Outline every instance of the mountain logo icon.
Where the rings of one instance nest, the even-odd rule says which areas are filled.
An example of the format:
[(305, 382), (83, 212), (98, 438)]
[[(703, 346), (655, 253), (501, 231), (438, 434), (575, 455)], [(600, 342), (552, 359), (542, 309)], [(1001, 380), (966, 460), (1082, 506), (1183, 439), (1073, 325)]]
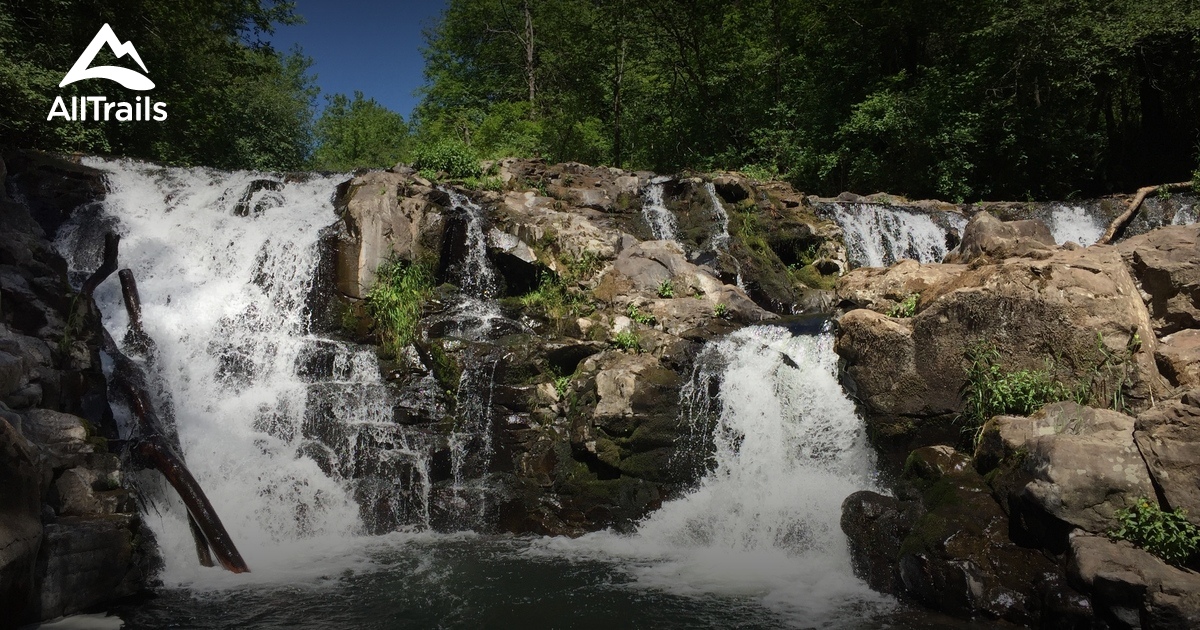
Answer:
[(114, 81), (131, 90), (144, 91), (155, 88), (154, 83), (146, 76), (133, 70), (116, 66), (103, 66), (89, 67), (103, 46), (107, 44), (118, 59), (128, 54), (141, 68), (144, 72), (148, 72), (145, 65), (131, 42), (121, 43), (107, 22), (101, 28), (58, 86), (63, 87), (80, 80), (98, 78)]

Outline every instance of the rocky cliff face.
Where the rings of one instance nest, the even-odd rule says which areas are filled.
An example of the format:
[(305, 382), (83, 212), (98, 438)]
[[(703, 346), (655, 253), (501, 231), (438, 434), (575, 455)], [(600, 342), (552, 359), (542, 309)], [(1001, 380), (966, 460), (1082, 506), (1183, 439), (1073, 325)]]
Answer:
[(128, 470), (110, 447), (117, 434), (99, 354), (102, 330), (95, 304), (75, 293), (67, 282), (65, 262), (51, 249), (48, 240), (69, 213), (104, 194), (99, 172), (40, 154), (18, 153), (7, 156), (6, 188), (0, 192), (0, 485), (5, 489), (0, 499), (0, 606), (5, 612), (2, 625), (58, 617), (139, 592), (146, 580), (145, 535), (126, 478)]

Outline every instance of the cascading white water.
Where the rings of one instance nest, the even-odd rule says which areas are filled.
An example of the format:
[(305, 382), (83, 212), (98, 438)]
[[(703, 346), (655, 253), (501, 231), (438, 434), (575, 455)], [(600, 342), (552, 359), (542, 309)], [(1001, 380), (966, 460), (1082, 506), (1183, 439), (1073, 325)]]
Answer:
[(719, 196), (716, 191), (715, 186), (712, 182), (705, 182), (704, 187), (708, 195), (710, 203), (713, 208), (714, 218), (716, 222), (716, 228), (709, 242), (709, 249), (715, 252), (728, 250), (731, 237), (728, 230), (729, 226), (729, 217)]
[[(272, 204), (260, 205), (251, 216), (236, 216), (232, 208), (243, 190), (262, 174), (162, 167), (134, 162), (88, 158), (84, 163), (107, 172), (109, 192), (103, 206), (121, 236), (120, 264), (133, 270), (140, 288), (145, 329), (159, 348), (158, 372), (173, 397), (178, 431), (186, 460), (254, 573), (237, 579), (249, 580), (328, 571), (348, 561), (342, 550), (364, 527), (353, 494), (367, 494), (386, 505), (388, 489), (357, 487), (338, 477), (355, 464), (356, 453), (368, 442), (392, 441), (392, 458), (410, 458), (411, 485), (422, 486), (423, 452), (398, 435), (373, 353), (342, 342), (314, 338), (307, 333), (306, 305), (318, 262), (320, 230), (336, 220), (330, 196), (340, 178), (319, 176), (281, 184)], [(171, 493), (163, 493), (146, 515), (163, 552), (166, 584), (195, 583), (225, 572), (198, 568), (182, 505)], [(95, 235), (66, 225), (57, 244), (76, 272), (96, 267)], [(128, 322), (115, 274), (94, 293), (106, 326), (119, 339)]]
[[(675, 592), (754, 596), (770, 607), (804, 620), (805, 625), (820, 626), (836, 618), (845, 619), (847, 609), (888, 602), (853, 575), (846, 540), (840, 529), (841, 502), (854, 491), (874, 488), (874, 457), (866, 439), (864, 424), (838, 382), (832, 335), (794, 336), (783, 327), (754, 326), (709, 343), (697, 358), (693, 379), (681, 394), (681, 418), (697, 428), (696, 435), (708, 434), (702, 425), (716, 421), (705, 453), (711, 453), (712, 469), (692, 492), (652, 513), (630, 537), (600, 532), (575, 541), (554, 540), (546, 544), (553, 552), (572, 554), (582, 551), (602, 557), (620, 556), (641, 585)], [(709, 383), (719, 381), (719, 401), (708, 401)]]
[(1084, 206), (1056, 204), (1051, 210), (1048, 224), (1055, 241), (1060, 245), (1070, 241), (1085, 247), (1089, 246), (1097, 242), (1103, 234), (1107, 226)]
[(1192, 204), (1183, 204), (1176, 212), (1172, 220), (1172, 225), (1187, 225), (1198, 222), (1197, 212), (1195, 208)]
[(673, 214), (666, 208), (664, 200), (664, 183), (670, 179), (662, 176), (651, 180), (645, 191), (642, 214), (644, 219), (651, 229), (654, 239), (659, 240), (677, 240), (676, 220)]
[[(715, 186), (712, 182), (706, 182), (704, 186), (712, 206), (717, 229), (715, 230), (708, 243), (708, 249), (715, 253), (728, 253), (731, 237), (728, 230), (729, 226), (729, 217), (722, 201), (716, 191)], [(746, 291), (743, 279), (740, 261), (736, 257), (730, 256), (729, 260), (733, 263), (735, 270), (735, 278), (736, 286)]]
[[(849, 258), (852, 265), (878, 267), (888, 266), (902, 259), (911, 259), (925, 263), (940, 262), (948, 252), (946, 241), (947, 230), (939, 225), (927, 214), (910, 212), (879, 204), (862, 203), (844, 204), (831, 204), (833, 218), (843, 230)], [(961, 233), (967, 222), (967, 218), (951, 213), (945, 213), (946, 220)]]
[(484, 339), (503, 316), (495, 300), (498, 284), (496, 274), (487, 258), (487, 240), (484, 225), (484, 210), (464, 195), (450, 188), (441, 188), (450, 195), (452, 206), (463, 214), (465, 221), (465, 254), (449, 271), (451, 278), (461, 288), (461, 299), (452, 317), (459, 322), (458, 329), (464, 336), (474, 339)]

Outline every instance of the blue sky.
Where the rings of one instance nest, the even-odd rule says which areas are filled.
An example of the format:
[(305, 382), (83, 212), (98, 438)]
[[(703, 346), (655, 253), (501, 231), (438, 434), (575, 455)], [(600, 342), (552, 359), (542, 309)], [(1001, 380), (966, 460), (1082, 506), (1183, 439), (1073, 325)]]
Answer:
[(433, 24), (445, 6), (445, 0), (346, 0), (339, 2), (324, 0), (296, 0), (296, 12), (306, 20), (303, 25), (279, 27), (270, 40), (277, 49), (285, 51), (297, 43), (314, 62), (313, 69), (322, 92), (317, 106), (323, 107), (326, 95), (340, 92), (349, 95), (358, 90), (408, 119), (419, 98), (413, 93), (423, 84), (422, 29)]

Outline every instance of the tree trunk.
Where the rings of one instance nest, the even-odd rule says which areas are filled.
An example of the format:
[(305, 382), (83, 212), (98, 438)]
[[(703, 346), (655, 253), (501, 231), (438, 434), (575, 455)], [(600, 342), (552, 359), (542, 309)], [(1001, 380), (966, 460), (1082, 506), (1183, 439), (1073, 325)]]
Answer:
[(528, 86), (528, 95), (530, 106), (530, 114), (532, 118), (536, 113), (536, 83), (534, 59), (535, 48), (534, 41), (534, 30), (530, 2), (526, 0), (523, 4), (525, 27), (524, 45), (525, 52), (526, 75)]
[(1125, 212), (1113, 220), (1103, 236), (1095, 243), (1098, 245), (1109, 244), (1116, 235), (1133, 217), (1148, 194), (1161, 190), (1168, 191), (1189, 189), (1193, 187), (1193, 182), (1182, 182), (1149, 186), (1138, 189), (1136, 194), (1129, 204)]

